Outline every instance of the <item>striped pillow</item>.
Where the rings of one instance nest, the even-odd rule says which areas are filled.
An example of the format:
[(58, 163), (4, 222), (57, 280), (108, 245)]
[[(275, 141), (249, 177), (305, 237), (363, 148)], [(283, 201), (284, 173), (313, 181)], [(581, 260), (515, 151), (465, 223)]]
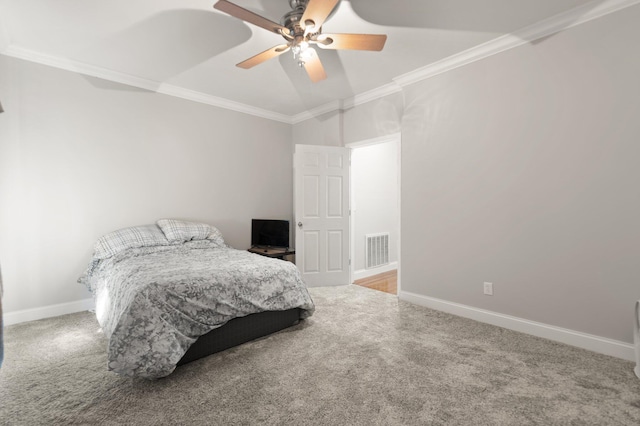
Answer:
[(218, 246), (223, 247), (225, 246), (225, 242), (221, 232), (215, 227), (214, 226), (210, 226), (211, 230), (207, 238), (209, 240), (216, 243)]
[(130, 227), (114, 231), (99, 238), (94, 249), (94, 258), (99, 259), (103, 259), (108, 258), (124, 250), (132, 248), (169, 245), (169, 242), (163, 233), (157, 225), (144, 225), (142, 226)]
[(169, 242), (173, 244), (194, 240), (202, 240), (207, 238), (211, 232), (211, 228), (208, 224), (183, 221), (171, 219), (162, 219), (157, 221), (157, 224), (160, 228)]

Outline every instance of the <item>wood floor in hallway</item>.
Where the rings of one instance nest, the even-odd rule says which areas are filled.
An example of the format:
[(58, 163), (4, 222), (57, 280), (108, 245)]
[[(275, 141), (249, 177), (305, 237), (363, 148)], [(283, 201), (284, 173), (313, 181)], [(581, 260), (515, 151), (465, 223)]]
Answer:
[(390, 271), (379, 274), (369, 277), (354, 281), (354, 284), (376, 290), (386, 292), (392, 294), (397, 294), (397, 270)]

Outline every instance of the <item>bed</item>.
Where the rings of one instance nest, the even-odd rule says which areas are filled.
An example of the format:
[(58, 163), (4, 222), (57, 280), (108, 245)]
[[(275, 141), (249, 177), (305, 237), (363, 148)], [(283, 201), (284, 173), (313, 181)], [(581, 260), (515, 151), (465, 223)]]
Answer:
[(87, 286), (95, 299), (97, 319), (107, 339), (108, 369), (123, 376), (157, 378), (169, 375), (177, 366), (285, 328), (313, 314), (314, 305), (295, 265), (289, 262), (265, 257), (228, 247), (217, 228), (204, 224), (164, 219), (155, 224), (121, 229), (101, 237), (96, 244), (93, 257), (87, 269), (78, 281)]

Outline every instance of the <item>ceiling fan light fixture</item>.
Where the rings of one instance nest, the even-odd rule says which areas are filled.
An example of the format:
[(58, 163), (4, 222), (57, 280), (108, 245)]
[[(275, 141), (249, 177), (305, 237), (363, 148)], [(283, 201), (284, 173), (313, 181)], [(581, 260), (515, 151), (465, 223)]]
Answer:
[(301, 68), (302, 67), (307, 63), (307, 61), (313, 58), (315, 51), (312, 47), (307, 47), (307, 48), (301, 51), (298, 56), (298, 64)]
[(303, 41), (291, 47), (292, 53), (293, 51), (293, 56), (294, 60), (298, 62), (298, 66), (303, 67), (308, 59), (310, 59), (313, 55), (313, 48), (309, 46), (309, 42)]
[(298, 53), (300, 54), (307, 50), (309, 47), (309, 43), (305, 41), (301, 41), (296, 47), (300, 48), (299, 49)]

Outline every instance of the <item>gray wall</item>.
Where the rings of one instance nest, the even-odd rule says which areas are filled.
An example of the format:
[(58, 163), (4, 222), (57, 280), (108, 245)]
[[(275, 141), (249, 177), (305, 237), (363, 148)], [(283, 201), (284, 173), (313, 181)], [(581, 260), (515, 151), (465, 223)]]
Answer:
[[(343, 143), (379, 137), (402, 129), (401, 195), (401, 290), (626, 342), (632, 342), (633, 301), (640, 298), (640, 142), (640, 57), (636, 52), (640, 39), (640, 6), (635, 6), (403, 88), (403, 92), (343, 111)], [(483, 296), (483, 281), (494, 282), (494, 297)]]
[(398, 92), (373, 101), (351, 108), (344, 109), (343, 128), (343, 138), (345, 144), (376, 138), (401, 132), (401, 124), (404, 107), (404, 102), (403, 93)]
[(250, 245), (250, 218), (255, 217), (292, 218), (292, 167), (291, 126), (276, 122), (158, 94), (0, 55), (0, 94), (5, 113), (0, 114), (0, 249), (5, 291), (3, 302), (5, 313), (83, 299), (90, 296), (76, 281), (90, 259), (95, 240), (103, 234), (122, 227), (150, 223), (164, 217), (203, 221), (219, 227), (229, 243), (241, 249)]
[(400, 132), (404, 105), (403, 93), (398, 92), (376, 100), (339, 111), (327, 113), (314, 118), (297, 123), (292, 126), (293, 144), (304, 144), (330, 146), (342, 146), (353, 143), (393, 134)]
[[(632, 342), (633, 301), (640, 298), (640, 166), (640, 119), (640, 56), (635, 54), (640, 36), (640, 6), (622, 11), (407, 87), (402, 128), (402, 286), (403, 290), (627, 342)], [(494, 297), (482, 295), (482, 281), (494, 282)]]
[(292, 151), (295, 144), (330, 146), (343, 146), (342, 133), (342, 113), (337, 111), (324, 114), (301, 122), (296, 124), (291, 127), (292, 143)]

